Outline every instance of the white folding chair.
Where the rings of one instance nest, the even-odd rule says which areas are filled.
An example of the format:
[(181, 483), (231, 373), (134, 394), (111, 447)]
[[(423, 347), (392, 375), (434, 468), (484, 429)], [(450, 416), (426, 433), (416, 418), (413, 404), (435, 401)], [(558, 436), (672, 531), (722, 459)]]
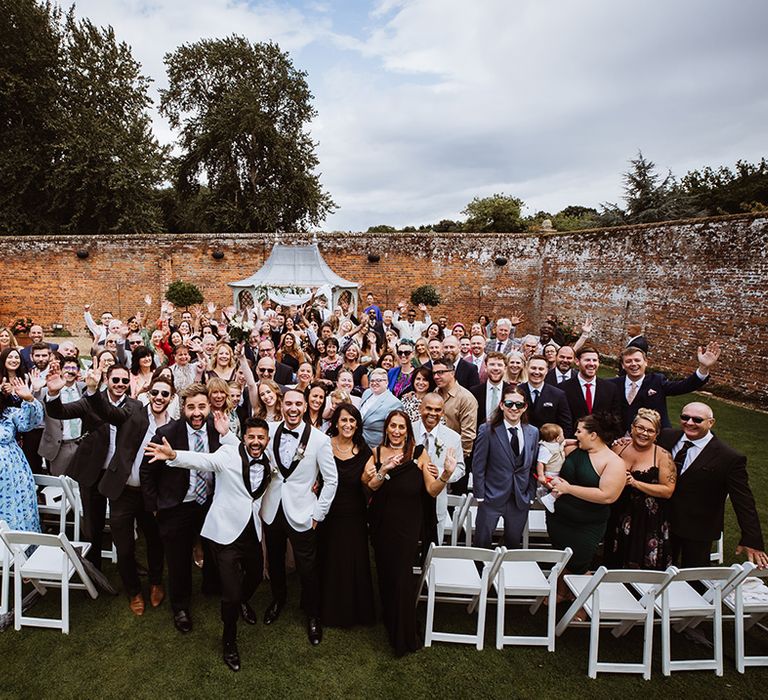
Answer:
[[(0, 615), (4, 615), (9, 612), (10, 582), (13, 558), (11, 550), (6, 545), (4, 541), (0, 539)], [(6, 522), (0, 519), (0, 533), (8, 532), (9, 530)]]
[[(497, 618), (496, 647), (501, 650), (504, 645), (520, 645), (547, 646), (548, 651), (554, 651), (555, 643), (555, 636), (557, 585), (558, 578), (573, 553), (569, 547), (564, 550), (531, 550), (527, 549), (513, 550), (501, 549), (501, 554), (496, 560), (490, 574), (491, 583), (497, 590)], [(545, 597), (548, 597), (547, 612), (547, 634), (543, 636), (523, 636), (505, 635), (505, 608), (508, 603), (530, 604), (530, 614), (536, 614)]]
[[(472, 644), (479, 650), (483, 649), (486, 610), (491, 568), (495, 559), (500, 555), (500, 550), (493, 550), (470, 547), (458, 547), (436, 546), (432, 544), (428, 552), (419, 584), (416, 605), (422, 597), (423, 585), (427, 583), (427, 611), (425, 633), (425, 646), (430, 647), (433, 641), (439, 641)], [(478, 620), (475, 634), (467, 634), (443, 632), (434, 630), (435, 601), (468, 604), (468, 611), (472, 612), (477, 607)], [(478, 572), (476, 562), (483, 563), (482, 574)]]
[(530, 542), (531, 538), (536, 538), (538, 547), (549, 546), (548, 537), (548, 532), (546, 524), (546, 510), (540, 509), (531, 509), (528, 514), (528, 517), (522, 538), (522, 548), (527, 550), (530, 546)]
[[(437, 532), (438, 542), (442, 545), (447, 535), (450, 539), (450, 545), (455, 547), (458, 543), (458, 536), (464, 524), (465, 514), (465, 507), (467, 499), (467, 495), (447, 495), (447, 504), (449, 508), (453, 508), (452, 514), (448, 511), (442, 521), (437, 523)], [(471, 544), (467, 536), (467, 547)]]
[[(477, 519), (477, 512), (479, 504), (474, 496), (469, 495), (465, 505), (464, 526), (468, 542), (474, 542), (474, 524)], [(493, 534), (494, 537), (499, 537), (504, 535), (504, 522), (503, 517), (500, 517)]]
[[(663, 596), (655, 601), (655, 608), (661, 619), (662, 643), (662, 674), (668, 677), (672, 671), (687, 670), (714, 670), (719, 677), (723, 674), (722, 609), (722, 594), (724, 587), (729, 586), (744, 572), (740, 564), (735, 564), (729, 568), (706, 567), (683, 569), (676, 572)], [(705, 619), (712, 619), (714, 656), (706, 659), (671, 660), (671, 628), (674, 620), (675, 631), (682, 631), (687, 628), (694, 628)], [(709, 588), (702, 594), (690, 585), (690, 581), (698, 581)], [(635, 589), (644, 594), (647, 590), (647, 583), (633, 583)]]
[[(7, 531), (0, 534), (6, 546), (14, 552), (14, 626), (17, 631), (23, 626), (29, 626), (60, 629), (64, 634), (69, 634), (69, 588), (85, 589), (94, 600), (99, 594), (84, 569), (72, 545), (63, 532), (55, 535), (15, 531)], [(32, 579), (40, 593), (45, 593), (47, 587), (61, 587), (61, 618), (40, 618), (23, 615), (22, 579)], [(79, 576), (80, 583), (70, 581), (75, 573)], [(36, 546), (35, 550), (27, 557), (27, 551), (30, 546)], [(89, 545), (81, 545), (85, 554)]]
[(722, 565), (724, 560), (724, 534), (722, 531), (719, 538), (715, 544), (715, 549), (710, 554), (710, 561), (715, 564)]
[(743, 573), (734, 584), (723, 587), (723, 603), (734, 614), (735, 654), (736, 666), (739, 673), (744, 673), (747, 666), (768, 666), (768, 656), (760, 655), (745, 655), (745, 631), (757, 626), (767, 632), (768, 629), (760, 622), (768, 613), (768, 569), (758, 570), (752, 562), (746, 562), (742, 565)]
[[(59, 532), (65, 532), (68, 515), (72, 512), (74, 502), (69, 499), (65, 490), (63, 482), (66, 477), (37, 474), (33, 474), (34, 480), (43, 498), (43, 502), (38, 504), (38, 511), (41, 517), (48, 515), (57, 517), (59, 521)], [(78, 520), (77, 514), (74, 520)]]
[[(648, 681), (651, 675), (654, 610), (654, 600), (666, 589), (676, 572), (673, 566), (665, 572), (642, 570), (608, 570), (602, 565), (593, 575), (566, 575), (564, 581), (577, 597), (556, 627), (555, 633), (559, 637), (570, 624), (582, 626), (587, 624), (572, 621), (582, 607), (589, 617), (590, 635), (588, 673), (590, 678), (596, 678), (598, 672), (639, 673)], [(645, 625), (642, 663), (614, 662), (602, 662), (598, 659), (600, 626), (611, 627), (613, 636), (618, 637), (625, 635), (630, 629), (639, 624)], [(644, 583), (650, 586), (638, 601), (626, 584)]]

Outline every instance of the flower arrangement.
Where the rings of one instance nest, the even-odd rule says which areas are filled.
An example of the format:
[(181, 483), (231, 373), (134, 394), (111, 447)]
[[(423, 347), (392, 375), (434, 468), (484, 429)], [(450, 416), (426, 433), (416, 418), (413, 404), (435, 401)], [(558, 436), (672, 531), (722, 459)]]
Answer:
[(28, 333), (33, 323), (32, 319), (29, 317), (21, 317), (13, 321), (10, 328), (13, 334), (15, 335)]
[(230, 340), (236, 343), (247, 342), (248, 339), (255, 326), (253, 322), (247, 319), (244, 313), (234, 315), (229, 321), (227, 331)]

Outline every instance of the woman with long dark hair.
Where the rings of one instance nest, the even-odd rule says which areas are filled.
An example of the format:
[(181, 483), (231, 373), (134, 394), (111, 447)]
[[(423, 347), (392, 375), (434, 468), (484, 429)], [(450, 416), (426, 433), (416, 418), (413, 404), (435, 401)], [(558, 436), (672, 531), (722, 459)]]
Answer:
[(155, 353), (149, 348), (145, 346), (139, 346), (133, 350), (131, 359), (130, 378), (130, 397), (135, 398), (148, 389), (154, 371), (157, 367), (155, 360)]
[(358, 409), (348, 403), (342, 403), (334, 410), (327, 433), (330, 437), (338, 474), (338, 486), (330, 511), (317, 529), (322, 581), (322, 619), (326, 625), (341, 627), (350, 627), (357, 624), (370, 625), (375, 621), (372, 581), (367, 538), (367, 497), (361, 481), (364, 468), (372, 453), (363, 438), (361, 417)]
[(436, 479), (429, 471), (429, 456), (422, 445), (416, 445), (411, 422), (403, 410), (394, 410), (388, 414), (383, 431), (383, 440), (369, 459), (362, 477), (363, 482), (373, 493), (368, 511), (384, 620), (390, 643), (398, 656), (421, 648), (422, 644), (416, 625), (415, 605), (416, 585), (413, 569), (420, 540), (435, 528), (435, 497), (446, 485), (456, 466), (456, 459), (446, 455), (443, 472)]

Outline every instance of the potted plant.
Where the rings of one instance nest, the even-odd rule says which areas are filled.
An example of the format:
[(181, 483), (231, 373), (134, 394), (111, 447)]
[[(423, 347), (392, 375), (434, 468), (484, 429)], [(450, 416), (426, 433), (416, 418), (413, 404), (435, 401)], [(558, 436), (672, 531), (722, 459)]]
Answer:
[(30, 329), (33, 324), (31, 317), (20, 317), (13, 321), (10, 327), (11, 331), (21, 346), (26, 346), (31, 344), (31, 340), (28, 335)]

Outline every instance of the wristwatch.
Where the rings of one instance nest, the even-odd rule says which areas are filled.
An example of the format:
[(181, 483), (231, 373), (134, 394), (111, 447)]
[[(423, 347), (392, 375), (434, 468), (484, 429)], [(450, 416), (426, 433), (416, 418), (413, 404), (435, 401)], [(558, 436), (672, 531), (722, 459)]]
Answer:
[(382, 474), (381, 472), (377, 472), (375, 476), (378, 481), (380, 481), (389, 480), (390, 478), (389, 474)]

